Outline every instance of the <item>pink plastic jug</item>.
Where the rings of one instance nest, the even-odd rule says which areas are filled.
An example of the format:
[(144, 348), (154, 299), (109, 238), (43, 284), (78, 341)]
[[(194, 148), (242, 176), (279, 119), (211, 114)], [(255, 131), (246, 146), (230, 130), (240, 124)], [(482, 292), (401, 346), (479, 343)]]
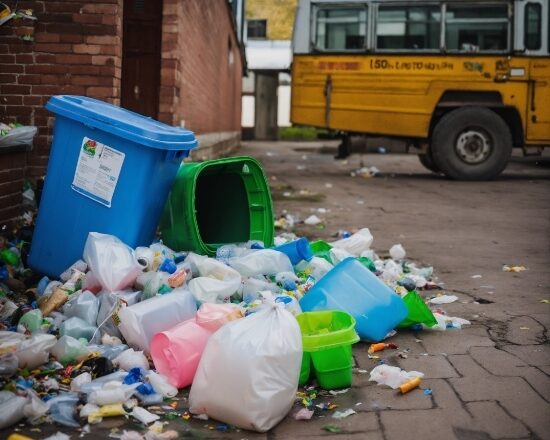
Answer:
[(210, 336), (225, 323), (242, 317), (242, 313), (239, 307), (232, 304), (215, 304), (205, 303), (200, 308), (196, 316), (177, 325), (166, 331), (156, 334), (151, 341), (151, 354), (156, 370), (166, 376), (171, 384), (178, 388), (183, 388), (191, 384), (199, 363), (202, 354)]

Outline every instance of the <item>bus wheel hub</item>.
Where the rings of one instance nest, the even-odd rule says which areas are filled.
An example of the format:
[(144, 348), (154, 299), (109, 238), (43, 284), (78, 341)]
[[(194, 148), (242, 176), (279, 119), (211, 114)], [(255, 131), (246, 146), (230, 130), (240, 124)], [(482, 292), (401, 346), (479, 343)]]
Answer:
[(479, 164), (487, 159), (491, 152), (491, 143), (488, 136), (482, 132), (474, 130), (469, 130), (463, 132), (458, 136), (455, 147), (458, 155), (464, 162), (472, 164)]

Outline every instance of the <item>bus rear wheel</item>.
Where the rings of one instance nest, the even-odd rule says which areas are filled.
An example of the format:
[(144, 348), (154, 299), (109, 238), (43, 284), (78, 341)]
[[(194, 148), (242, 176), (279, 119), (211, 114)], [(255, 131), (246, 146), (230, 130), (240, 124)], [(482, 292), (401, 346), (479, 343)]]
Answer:
[(426, 169), (435, 173), (440, 173), (439, 169), (435, 164), (430, 150), (429, 149), (426, 153), (422, 154), (418, 154), (418, 157), (420, 162)]
[(506, 167), (512, 152), (512, 138), (510, 130), (506, 123), (495, 113), (487, 108), (477, 107), (462, 107), (443, 116), (434, 129), (431, 141), (431, 147), (434, 163), (446, 176), (452, 179), (472, 181), (477, 180), (490, 180), (496, 178)]

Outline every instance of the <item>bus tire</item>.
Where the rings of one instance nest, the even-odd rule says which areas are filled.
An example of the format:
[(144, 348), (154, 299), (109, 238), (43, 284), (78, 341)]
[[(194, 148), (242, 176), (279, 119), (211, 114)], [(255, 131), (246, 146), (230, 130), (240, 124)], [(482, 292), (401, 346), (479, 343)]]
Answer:
[(504, 170), (510, 158), (512, 150), (512, 136), (509, 128), (502, 118), (489, 109), (481, 107), (475, 107), (467, 106), (452, 111), (442, 117), (435, 127), (431, 141), (431, 149), (435, 165), (448, 177), (455, 180), (464, 180), (469, 181), (494, 179)]
[(418, 157), (421, 164), (428, 170), (437, 174), (440, 173), (440, 172), (439, 168), (435, 165), (430, 149), (424, 154), (418, 154)]

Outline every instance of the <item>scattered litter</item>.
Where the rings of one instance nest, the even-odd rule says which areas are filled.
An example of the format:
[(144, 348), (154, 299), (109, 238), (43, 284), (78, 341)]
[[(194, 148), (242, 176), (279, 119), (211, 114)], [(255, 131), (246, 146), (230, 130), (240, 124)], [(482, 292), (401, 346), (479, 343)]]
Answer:
[(319, 217), (316, 216), (316, 215), (312, 215), (310, 216), (304, 220), (304, 223), (308, 225), (317, 225), (323, 222), (322, 221)]
[(502, 271), (509, 272), (521, 272), (526, 270), (528, 269), (524, 266), (516, 266), (518, 265), (511, 266), (507, 265), (503, 265), (502, 267)]
[(397, 349), (398, 347), (396, 344), (392, 343), (378, 343), (374, 344), (371, 344), (368, 350), (368, 353), (372, 353), (385, 350), (386, 348), (393, 349)]
[(302, 408), (295, 414), (294, 418), (297, 420), (310, 420), (312, 417), (314, 413), (314, 411), (306, 408)]
[(390, 255), (391, 258), (395, 260), (401, 260), (405, 258), (406, 256), (406, 252), (402, 245), (400, 244), (396, 244), (391, 247), (389, 251)]
[(432, 304), (440, 305), (441, 304), (449, 304), (454, 302), (458, 300), (458, 297), (454, 295), (440, 295), (430, 299), (429, 302)]
[(339, 412), (341, 411), (336, 411), (332, 414), (332, 418), (339, 419), (347, 418), (347, 417), (358, 413), (352, 409), (346, 409), (346, 410)]
[(387, 385), (394, 389), (399, 387), (414, 379), (424, 377), (423, 373), (416, 371), (411, 371), (409, 372), (402, 370), (398, 367), (383, 365), (379, 365), (371, 371), (369, 381), (374, 381), (381, 385)]
[(343, 389), (341, 390), (330, 390), (329, 393), (334, 396), (347, 393), (350, 390), (348, 389)]
[(335, 433), (339, 433), (343, 431), (343, 428), (339, 427), (335, 425), (327, 425), (322, 428), (322, 429), (328, 432)]
[(402, 394), (403, 394), (407, 393), (416, 388), (420, 386), (421, 381), (420, 377), (414, 377), (416, 378), (410, 380), (399, 386), (399, 388)]
[(482, 278), (482, 275), (478, 274), (474, 275), (470, 277), (474, 279), (481, 278)]
[(520, 326), (520, 330), (531, 330), (529, 329), (531, 328), (522, 326), (521, 328)]
[(433, 394), (432, 389), (428, 388), (426, 388), (425, 390), (424, 388), (423, 394), (427, 396), (431, 396)]

